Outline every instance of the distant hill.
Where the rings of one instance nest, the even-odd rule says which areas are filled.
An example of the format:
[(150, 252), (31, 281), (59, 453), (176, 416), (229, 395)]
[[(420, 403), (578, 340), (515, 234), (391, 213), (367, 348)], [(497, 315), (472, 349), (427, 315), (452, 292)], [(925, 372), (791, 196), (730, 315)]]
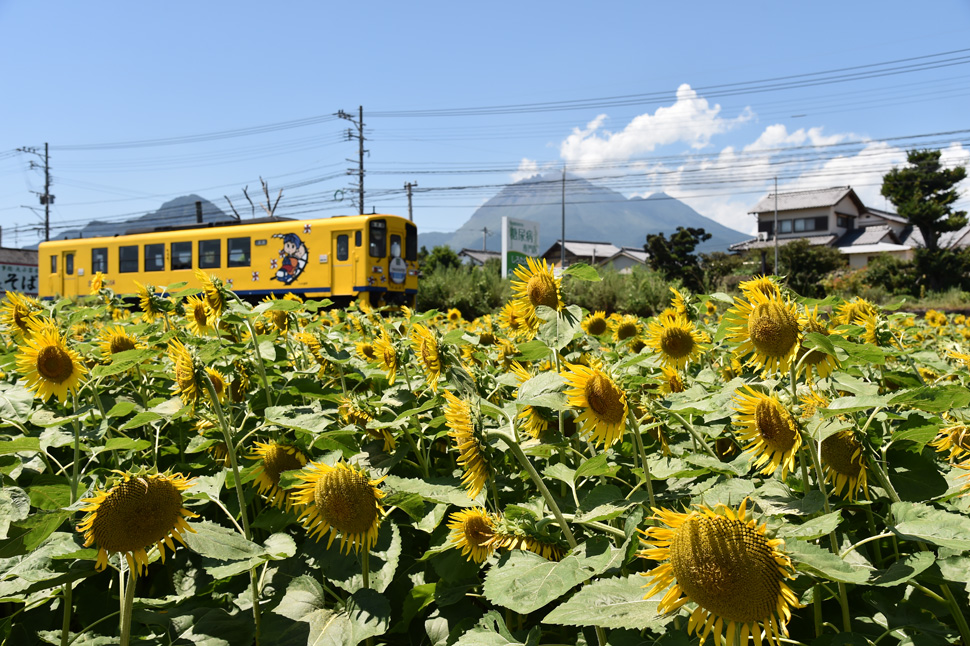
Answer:
[[(566, 220), (565, 239), (570, 240), (608, 242), (621, 246), (643, 248), (648, 233), (673, 234), (678, 227), (701, 227), (713, 237), (698, 247), (700, 252), (725, 251), (729, 245), (752, 237), (727, 227), (702, 215), (684, 203), (663, 193), (654, 194), (646, 198), (628, 198), (613, 190), (598, 186), (584, 179), (567, 174), (565, 190)], [(474, 212), (470, 219), (455, 232), (448, 233), (432, 232), (419, 234), (419, 244), (430, 249), (439, 245), (447, 245), (457, 252), (463, 248), (482, 249), (484, 228), (491, 232), (485, 239), (487, 250), (501, 250), (501, 216), (540, 222), (540, 248), (543, 252), (561, 237), (563, 192), (562, 175), (538, 175), (506, 187)]]
[(197, 223), (195, 202), (201, 202), (204, 222), (230, 221), (235, 217), (228, 215), (214, 204), (202, 197), (193, 194), (179, 197), (164, 203), (155, 211), (142, 216), (121, 222), (109, 222), (93, 220), (80, 229), (68, 230), (51, 239), (57, 240), (75, 238), (85, 238), (116, 235), (132, 231), (167, 226), (183, 225)]

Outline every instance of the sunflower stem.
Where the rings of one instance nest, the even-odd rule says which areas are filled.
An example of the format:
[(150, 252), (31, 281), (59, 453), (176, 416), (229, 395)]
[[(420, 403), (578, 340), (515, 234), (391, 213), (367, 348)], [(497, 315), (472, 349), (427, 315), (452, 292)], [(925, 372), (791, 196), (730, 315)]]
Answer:
[(256, 331), (251, 321), (248, 317), (244, 316), (242, 318), (250, 333), (251, 344), (253, 348), (257, 366), (263, 386), (265, 394), (267, 408), (273, 406), (272, 402), (270, 392), (266, 371), (263, 359), (259, 351)]
[(415, 454), (423, 474), (425, 480), (429, 480), (429, 468), (427, 462), (424, 457), (424, 454), (420, 451), (413, 438), (409, 425), (405, 425), (405, 436), (412, 450)]
[(573, 534), (555, 500), (538, 473), (520, 447), (512, 437), (501, 431), (489, 431), (487, 437), (497, 437), (503, 441), (521, 464), (535, 484), (555, 517), (569, 545), (573, 550), (578, 545)]
[(651, 509), (656, 508), (656, 502), (652, 484), (652, 477), (650, 473), (644, 446), (639, 428), (639, 424), (631, 409), (628, 415), (628, 425), (633, 436), (639, 453), (643, 471), (644, 481), (647, 491)]
[(716, 459), (719, 459), (717, 455), (699, 434), (690, 422), (686, 420), (679, 414), (671, 410), (667, 410), (667, 412), (680, 422), (688, 431), (694, 439), (704, 450), (708, 455)]
[(816, 583), (813, 587), (813, 614), (816, 637), (820, 637), (823, 631), (821, 598), (822, 586)]
[(120, 624), (120, 646), (129, 646), (131, 635), (131, 618), (133, 606), (135, 583), (137, 579), (137, 572), (129, 568), (127, 580), (124, 592), (124, 603), (121, 615)]
[(61, 639), (61, 646), (67, 646), (72, 641), (69, 640), (70, 632), (70, 625), (72, 617), (72, 610), (73, 606), (72, 595), (72, 588), (73, 582), (68, 582), (63, 587), (62, 599), (63, 603), (63, 613)]

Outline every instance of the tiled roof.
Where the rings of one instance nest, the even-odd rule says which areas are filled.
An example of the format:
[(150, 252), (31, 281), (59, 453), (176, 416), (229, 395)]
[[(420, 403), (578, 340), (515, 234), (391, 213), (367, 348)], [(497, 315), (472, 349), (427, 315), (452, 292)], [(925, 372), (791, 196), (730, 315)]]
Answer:
[[(850, 186), (782, 193), (778, 193), (777, 207), (779, 212), (784, 211), (833, 206), (851, 193), (858, 203), (858, 200)], [(749, 213), (760, 213), (773, 212), (775, 208), (775, 193), (764, 197)]]
[(597, 264), (604, 265), (622, 256), (628, 257), (637, 262), (644, 264), (646, 264), (649, 258), (649, 254), (642, 249), (640, 249), (633, 247), (623, 247), (610, 257), (601, 260), (597, 260)]
[[(610, 242), (599, 242), (571, 241), (567, 240), (564, 245), (566, 250), (570, 253), (576, 256), (594, 258), (598, 259), (606, 258), (614, 255), (621, 250)], [(558, 239), (543, 255), (543, 257), (547, 256), (553, 249), (559, 247), (560, 242)]]
[(475, 249), (464, 248), (456, 255), (465, 256), (482, 264), (484, 264), (487, 260), (495, 258), (500, 258), (501, 256), (500, 252), (493, 251), (473, 250)]
[(882, 242), (880, 243), (859, 245), (855, 245), (844, 247), (838, 247), (840, 252), (847, 255), (862, 254), (876, 254), (878, 253), (906, 251), (912, 248), (905, 245)]
[[(813, 236), (782, 238), (778, 238), (778, 245), (783, 246), (792, 242), (803, 240), (814, 246), (831, 245), (838, 237), (834, 234), (825, 234)], [(753, 249), (773, 249), (775, 245), (774, 239), (760, 240), (755, 238), (728, 246), (730, 251), (745, 251)]]
[(892, 230), (888, 225), (876, 225), (872, 226), (859, 228), (848, 231), (839, 238), (833, 245), (837, 247), (845, 247), (886, 243), (894, 244), (900, 242)]

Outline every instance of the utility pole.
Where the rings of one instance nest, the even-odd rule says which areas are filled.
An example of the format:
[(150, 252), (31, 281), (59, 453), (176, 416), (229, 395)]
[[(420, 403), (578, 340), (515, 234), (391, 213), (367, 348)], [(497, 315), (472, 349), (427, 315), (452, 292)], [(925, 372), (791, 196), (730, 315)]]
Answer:
[[(359, 106), (358, 118), (356, 120), (348, 113), (342, 110), (338, 111), (335, 116), (350, 121), (356, 130), (348, 128), (346, 134), (348, 142), (356, 138), (359, 143), (359, 150), (358, 169), (356, 172), (358, 176), (358, 192), (359, 196), (358, 205), (358, 213), (364, 214), (364, 156), (366, 152), (364, 145), (365, 138), (364, 133), (363, 110), (361, 105)], [(347, 174), (352, 175), (355, 171), (348, 169)], [(354, 160), (346, 160), (351, 162)]]
[[(40, 204), (45, 207), (44, 224), (44, 231), (45, 241), (50, 240), (50, 205), (54, 203), (55, 196), (50, 193), (51, 180), (49, 162), (49, 148), (48, 143), (44, 143), (43, 166), (45, 179), (44, 184), (44, 193), (33, 192), (39, 196)], [(31, 147), (25, 147), (16, 149), (20, 152), (29, 153), (41, 157), (39, 150)], [(29, 168), (33, 169), (40, 167), (35, 161), (31, 160)]]
[(408, 213), (409, 221), (413, 222), (412, 201), (412, 188), (419, 186), (416, 182), (405, 182), (405, 188), (407, 192), (408, 208)]
[(482, 232), (483, 230), (483, 235), (482, 252), (486, 251), (486, 241), (489, 231), (487, 227), (483, 227)]
[(561, 208), (561, 234), (560, 257), (560, 272), (564, 271), (565, 267), (565, 195), (566, 173), (566, 168), (564, 164), (562, 175)]

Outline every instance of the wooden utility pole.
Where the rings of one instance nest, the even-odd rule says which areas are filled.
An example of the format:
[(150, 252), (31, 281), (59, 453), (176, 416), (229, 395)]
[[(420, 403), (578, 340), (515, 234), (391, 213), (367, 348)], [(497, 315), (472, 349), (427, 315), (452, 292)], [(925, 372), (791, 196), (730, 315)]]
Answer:
[[(358, 204), (360, 214), (364, 214), (364, 156), (366, 152), (364, 145), (365, 138), (364, 133), (363, 108), (359, 106), (358, 118), (356, 120), (347, 112), (340, 110), (336, 113), (337, 117), (350, 121), (356, 127), (356, 134), (352, 128), (347, 130), (346, 135), (348, 140), (358, 139), (359, 145), (359, 151), (358, 168), (356, 172), (358, 176), (358, 193), (359, 197)], [(354, 174), (355, 170), (349, 170), (346, 172), (350, 175)], [(346, 161), (353, 161), (349, 159)]]

